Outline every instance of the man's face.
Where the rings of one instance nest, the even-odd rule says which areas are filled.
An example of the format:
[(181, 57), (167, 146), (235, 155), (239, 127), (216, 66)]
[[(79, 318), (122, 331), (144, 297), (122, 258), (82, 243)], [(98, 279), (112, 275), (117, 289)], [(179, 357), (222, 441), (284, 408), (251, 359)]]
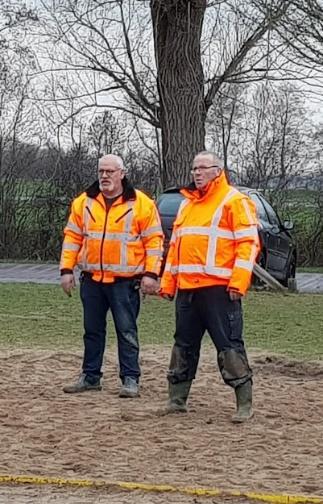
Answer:
[(122, 193), (123, 188), (122, 184), (122, 180), (125, 176), (123, 171), (118, 164), (115, 159), (107, 157), (99, 161), (98, 170), (98, 174), (100, 189), (105, 195), (112, 197)]
[(210, 181), (218, 177), (222, 170), (217, 164), (214, 160), (212, 155), (199, 155), (194, 158), (192, 170), (191, 170), (195, 184), (198, 189), (204, 188), (208, 183)]

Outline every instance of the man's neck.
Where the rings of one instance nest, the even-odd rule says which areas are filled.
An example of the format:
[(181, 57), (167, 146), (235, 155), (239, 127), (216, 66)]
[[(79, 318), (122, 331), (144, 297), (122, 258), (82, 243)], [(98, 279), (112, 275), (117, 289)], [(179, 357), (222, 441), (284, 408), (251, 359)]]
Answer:
[(117, 190), (119, 191), (109, 192), (103, 191), (103, 194), (105, 198), (109, 199), (113, 199), (118, 197), (122, 195), (123, 191)]

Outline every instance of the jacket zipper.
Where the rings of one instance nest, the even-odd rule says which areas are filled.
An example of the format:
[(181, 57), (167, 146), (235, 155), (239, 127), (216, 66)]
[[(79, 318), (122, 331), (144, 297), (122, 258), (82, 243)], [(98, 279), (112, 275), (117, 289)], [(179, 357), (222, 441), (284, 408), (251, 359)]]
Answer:
[(103, 250), (105, 237), (106, 233), (106, 229), (108, 214), (111, 207), (107, 207), (107, 204), (105, 204), (105, 212), (106, 210), (105, 219), (103, 233), (100, 249), (100, 260), (101, 278), (101, 283), (103, 280), (104, 273), (103, 270)]

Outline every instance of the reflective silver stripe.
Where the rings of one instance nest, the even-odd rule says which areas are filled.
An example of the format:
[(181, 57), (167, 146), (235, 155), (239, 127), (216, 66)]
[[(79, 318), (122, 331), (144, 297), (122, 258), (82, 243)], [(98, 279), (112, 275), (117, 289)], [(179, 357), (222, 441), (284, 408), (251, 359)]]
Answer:
[[(112, 233), (107, 232), (104, 237), (105, 242), (106, 241), (111, 241), (115, 240), (119, 241), (123, 243), (132, 242), (138, 241), (140, 239), (140, 235), (131, 235), (123, 232), (117, 233), (116, 232)], [(102, 239), (104, 234), (101, 232), (97, 232), (89, 231), (86, 236), (90, 239), (96, 239), (100, 240)]]
[(241, 259), (236, 259), (234, 266), (237, 267), (244, 269), (248, 271), (252, 271), (254, 263), (253, 262)]
[(99, 240), (103, 238), (103, 232), (99, 232), (89, 231), (86, 233), (86, 237), (92, 239), (97, 239)]
[(257, 243), (252, 244), (250, 253), (250, 257), (249, 259), (253, 266), (254, 266), (258, 252), (258, 245), (259, 241), (257, 241)]
[[(177, 267), (173, 267), (172, 268), (171, 263), (166, 263), (164, 270), (166, 272), (170, 272), (174, 274), (175, 273), (176, 275), (177, 271)], [(172, 271), (174, 270), (176, 269), (176, 271)]]
[[(128, 238), (130, 235), (130, 231), (131, 229), (134, 216), (134, 212), (132, 211), (128, 211), (128, 212), (125, 219), (124, 228), (124, 236), (122, 240), (121, 238), (120, 263), (121, 267), (123, 268), (127, 266), (127, 262), (128, 250), (127, 246)], [(128, 201), (127, 204), (128, 210), (134, 207), (134, 201)]]
[(81, 229), (73, 223), (69, 221), (66, 226), (66, 228), (71, 230), (77, 234), (82, 235), (83, 237), (83, 233)]
[(123, 267), (120, 265), (103, 265), (103, 270), (114, 271), (112, 272), (137, 273), (142, 272), (144, 271), (144, 267), (143, 265), (131, 266), (127, 266)]
[(155, 218), (161, 227), (161, 219), (157, 208), (154, 204), (154, 214)]
[(181, 203), (178, 210), (177, 215), (177, 216), (180, 215), (180, 214), (185, 207), (190, 201), (188, 198), (185, 198)]
[(177, 239), (178, 233), (177, 235), (177, 231), (172, 231), (171, 239), (170, 240), (169, 244), (175, 243)]
[[(227, 194), (215, 212), (211, 221), (210, 227), (218, 230), (218, 226), (222, 216), (224, 206), (238, 191), (233, 188)], [(207, 253), (206, 260), (206, 267), (213, 267), (216, 257), (217, 247), (217, 241), (218, 235), (216, 234), (212, 234), (209, 240)]]
[(91, 215), (90, 214), (93, 204), (93, 199), (88, 197), (87, 196), (85, 203), (83, 211), (83, 232), (85, 237), (83, 245), (82, 254), (82, 267), (85, 271), (87, 269), (88, 251), (88, 242), (87, 238), (88, 232), (88, 226)]
[(217, 238), (235, 239), (234, 234), (232, 231), (219, 228), (212, 227), (206, 226), (188, 226), (190, 227), (181, 228), (177, 230), (177, 236), (194, 235), (200, 235), (211, 236)]
[(198, 235), (209, 235), (210, 231), (208, 226), (188, 226), (190, 227), (180, 228), (177, 231), (177, 236), (181, 237), (184, 236), (193, 234)]
[(81, 246), (77, 244), (69, 243), (63, 243), (63, 245), (62, 249), (64, 250), (79, 251)]
[(233, 232), (229, 230), (225, 230), (220, 228), (218, 228), (214, 230), (211, 227), (211, 236), (215, 236), (217, 238), (222, 238), (234, 240), (235, 238), (234, 234)]
[(234, 235), (236, 239), (244, 237), (253, 237), (258, 236), (258, 230), (256, 225), (254, 225), (234, 232)]
[(218, 276), (229, 278), (231, 277), (233, 270), (232, 268), (211, 267), (206, 267), (206, 273), (209, 274), (213, 275)]
[(160, 250), (148, 249), (150, 250), (146, 250), (146, 255), (150, 257), (149, 263), (148, 265), (146, 260), (146, 265), (145, 270), (148, 271), (154, 272), (158, 273), (158, 268), (162, 256), (162, 252)]
[(144, 237), (145, 237), (149, 236), (158, 232), (161, 232), (162, 234), (162, 229), (160, 225), (156, 225), (158, 226), (152, 226), (149, 228), (141, 232), (141, 236)]
[(153, 256), (162, 257), (162, 251), (157, 249), (146, 249), (146, 254), (149, 256)]
[[(234, 267), (238, 267), (246, 270), (250, 272), (252, 272), (256, 259), (256, 258), (258, 251), (258, 246), (259, 240), (256, 240), (251, 246), (249, 260), (241, 259), (237, 258), (235, 262)], [(257, 227), (255, 226), (255, 227), (257, 231)], [(257, 239), (258, 237), (258, 232), (257, 234)]]
[[(175, 221), (176, 223), (176, 220), (181, 213), (182, 213), (183, 209), (187, 206), (190, 201), (188, 198), (185, 198), (180, 204), (179, 208), (178, 209)], [(170, 244), (175, 243), (177, 239), (178, 236), (181, 236), (177, 233), (182, 230), (181, 229), (177, 229), (175, 232), (173, 229), (170, 241)]]
[[(177, 218), (185, 207), (189, 203), (190, 199), (186, 198), (180, 203), (179, 209), (178, 209), (176, 218)], [(175, 243), (178, 236), (178, 231), (180, 231), (179, 228), (177, 231), (173, 230), (172, 233), (171, 238), (169, 243)]]
[[(113, 264), (103, 264), (102, 266), (102, 270), (107, 271), (125, 273), (139, 273), (144, 271), (144, 267), (143, 265), (131, 266), (125, 266)], [(100, 271), (101, 269), (101, 265), (98, 263), (88, 263), (87, 266), (88, 271)]]
[(242, 203), (243, 205), (250, 224), (255, 224), (255, 220), (252, 215), (250, 209), (250, 208), (246, 199), (242, 199)]
[[(232, 268), (222, 268), (213, 266), (199, 265), (187, 265), (183, 264), (175, 267), (172, 265), (170, 269), (172, 274), (183, 273), (203, 273), (211, 275), (220, 276), (228, 278), (232, 275)], [(166, 263), (165, 272), (167, 265)]]

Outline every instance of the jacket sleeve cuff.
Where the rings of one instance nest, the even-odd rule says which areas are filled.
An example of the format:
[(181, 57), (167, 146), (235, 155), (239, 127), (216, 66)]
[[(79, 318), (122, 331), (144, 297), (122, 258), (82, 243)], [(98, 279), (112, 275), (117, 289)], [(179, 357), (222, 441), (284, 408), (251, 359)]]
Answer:
[(174, 298), (176, 291), (173, 291), (169, 289), (165, 288), (161, 288), (159, 291), (159, 294), (162, 295), (167, 295), (171, 297), (172, 298)]
[(73, 274), (73, 270), (66, 268), (64, 268), (60, 270), (60, 275), (62, 276), (66, 274)]
[(227, 288), (227, 291), (231, 290), (232, 291), (236, 292), (243, 296), (246, 294), (247, 288), (246, 289), (242, 289), (235, 286), (233, 286), (229, 284)]
[(155, 280), (159, 279), (158, 278), (157, 274), (152, 272), (147, 271), (142, 275), (150, 278), (151, 278)]

